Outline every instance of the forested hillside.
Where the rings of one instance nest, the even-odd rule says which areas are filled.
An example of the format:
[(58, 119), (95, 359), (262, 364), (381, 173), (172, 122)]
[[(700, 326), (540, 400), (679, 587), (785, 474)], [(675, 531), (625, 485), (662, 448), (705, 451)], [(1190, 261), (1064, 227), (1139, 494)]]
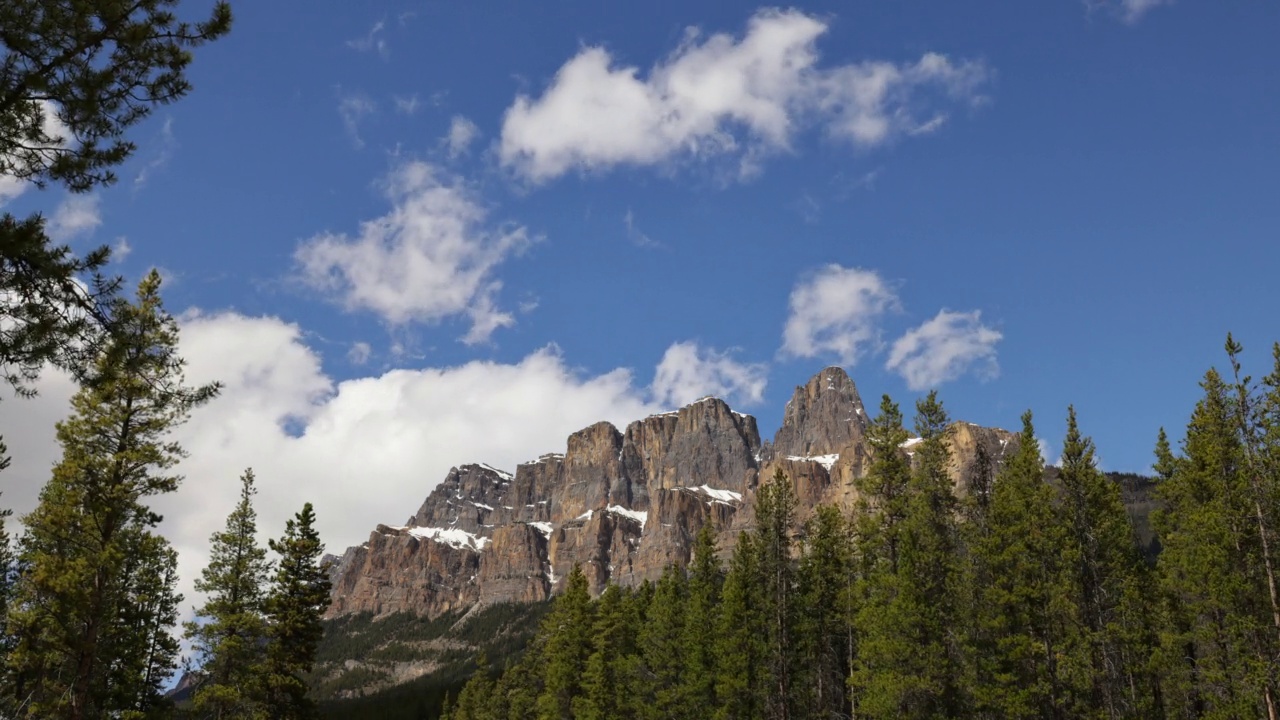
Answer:
[(521, 661), (472, 678), (447, 715), (454, 720), (490, 718), (884, 718), (927, 717), (1024, 718), (1276, 718), (1277, 654), (1280, 650), (1280, 602), (1275, 591), (1276, 525), (1280, 520), (1280, 345), (1273, 351), (1277, 367), (1257, 386), (1239, 374), (1239, 345), (1228, 339), (1232, 376), (1209, 371), (1178, 453), (1161, 430), (1155, 449), (1154, 533), (1161, 549), (1153, 564), (1146, 562), (1150, 546), (1125, 511), (1124, 496), (1136, 490), (1134, 480), (1113, 481), (1095, 467), (1093, 443), (1081, 433), (1072, 409), (1060, 465), (1047, 479), (1030, 413), (1026, 414), (1018, 453), (960, 501), (946, 476), (945, 413), (933, 393), (916, 405), (914, 469), (898, 445), (908, 436), (899, 408), (886, 397), (868, 435), (874, 457), (852, 517), (825, 506), (800, 528), (792, 523), (797, 501), (790, 480), (779, 472), (759, 493), (755, 531), (741, 535), (727, 563), (720, 562), (710, 531), (700, 533), (693, 564), (631, 590), (612, 586), (592, 600), (584, 574), (577, 570)]

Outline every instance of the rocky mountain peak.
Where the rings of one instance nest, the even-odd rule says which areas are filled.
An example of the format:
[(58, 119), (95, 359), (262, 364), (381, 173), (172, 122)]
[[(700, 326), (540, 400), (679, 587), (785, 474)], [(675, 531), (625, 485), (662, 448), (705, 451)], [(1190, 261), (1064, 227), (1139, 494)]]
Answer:
[(773, 441), (773, 453), (775, 457), (797, 456), (802, 457), (826, 456), (840, 453), (851, 444), (860, 443), (865, 435), (867, 420), (863, 404), (854, 383), (842, 367), (827, 367), (812, 377), (805, 385), (797, 387), (785, 410), (783, 421)]

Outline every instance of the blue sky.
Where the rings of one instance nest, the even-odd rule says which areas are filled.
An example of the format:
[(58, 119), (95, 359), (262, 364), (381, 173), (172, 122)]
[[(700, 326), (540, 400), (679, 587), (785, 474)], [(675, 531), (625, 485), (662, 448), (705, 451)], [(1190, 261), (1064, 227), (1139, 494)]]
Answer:
[[(1280, 137), (1279, 4), (1195, 1), (810, 3), (783, 9), (728, 3), (301, 3), (237, 3), (232, 35), (197, 52), (191, 96), (160, 110), (132, 135), (140, 147), (115, 186), (86, 198), (0, 187), (14, 210), (43, 210), (72, 246), (118, 245), (120, 271), (134, 279), (153, 266), (165, 272), (168, 307), (181, 315), (193, 379), (222, 378), (228, 390), (185, 429), (188, 482), (172, 509), (194, 554), (230, 507), (239, 468), (257, 467), (268, 522), (313, 497), (337, 547), (356, 541), (377, 521), (400, 522), (453, 464), (483, 460), (503, 467), (563, 447), (565, 434), (602, 417), (621, 423), (710, 393), (725, 396), (772, 435), (793, 388), (830, 363), (846, 366), (870, 407), (886, 392), (907, 407), (934, 386), (955, 418), (1012, 428), (1029, 407), (1054, 460), (1071, 402), (1107, 469), (1146, 471), (1158, 426), (1180, 437), (1204, 370), (1218, 363), (1227, 330), (1244, 342), (1255, 374), (1264, 374), (1277, 325)], [(54, 457), (51, 423), (64, 412), (69, 383), (50, 375), (40, 402), (1, 404), (15, 453), (16, 503), (31, 502)]]

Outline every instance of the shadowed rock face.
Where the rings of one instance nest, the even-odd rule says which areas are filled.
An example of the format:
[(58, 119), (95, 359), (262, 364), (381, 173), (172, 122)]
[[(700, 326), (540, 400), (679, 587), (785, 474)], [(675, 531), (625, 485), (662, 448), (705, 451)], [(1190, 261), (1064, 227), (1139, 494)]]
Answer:
[[(867, 417), (854, 383), (841, 368), (826, 368), (795, 391), (773, 442), (762, 445), (754, 417), (735, 412), (722, 400), (707, 397), (677, 410), (631, 422), (623, 433), (607, 422), (598, 423), (570, 435), (564, 455), (550, 454), (517, 467), (513, 475), (485, 465), (465, 465), (452, 469), (403, 528), (379, 526), (365, 546), (351, 548), (331, 565), (334, 588), (329, 617), (358, 612), (387, 613), (405, 610), (428, 616), (480, 603), (539, 601), (557, 592), (574, 565), (581, 565), (595, 594), (610, 582), (631, 585), (658, 578), (669, 563), (688, 564), (695, 535), (709, 522), (723, 551), (731, 549), (738, 531), (752, 527), (755, 488), (780, 468), (795, 486), (799, 500), (798, 520), (803, 521), (819, 503), (834, 503), (849, 511), (858, 499), (854, 482), (870, 464), (865, 442)], [(947, 432), (953, 455), (951, 471), (961, 494), (967, 490), (980, 446), (993, 469), (1016, 445), (1016, 435), (958, 422)]]

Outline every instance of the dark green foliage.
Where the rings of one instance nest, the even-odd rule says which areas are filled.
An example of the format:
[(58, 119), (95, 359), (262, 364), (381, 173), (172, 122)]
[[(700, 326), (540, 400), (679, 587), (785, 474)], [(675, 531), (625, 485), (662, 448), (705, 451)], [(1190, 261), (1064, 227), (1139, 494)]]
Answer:
[(57, 427), (63, 455), (33, 512), (23, 519), (27, 532), (21, 543), (22, 572), (9, 618), (10, 630), (18, 641), (11, 655), (8, 692), (20, 703), (25, 717), (76, 718), (147, 712), (159, 702), (158, 686), (171, 670), (177, 648), (167, 634), (175, 618), (173, 555), (166, 542), (151, 531), (160, 518), (145, 504), (150, 497), (176, 490), (181, 479), (169, 472), (184, 453), (169, 435), (192, 408), (214, 396), (217, 387), (188, 388), (183, 384), (182, 361), (176, 354), (177, 326), (159, 303), (160, 276), (153, 272), (140, 284), (135, 302), (114, 301), (115, 331), (95, 361), (88, 381), (72, 400), (73, 415)]
[(210, 561), (194, 588), (206, 596), (206, 602), (196, 611), (197, 621), (186, 624), (186, 635), (193, 642), (202, 679), (194, 694), (192, 705), (197, 716), (224, 719), (257, 717), (261, 712), (261, 688), (257, 678), (263, 663), (267, 625), (264, 613), (264, 602), (270, 565), (265, 549), (257, 545), (256, 513), (251, 502), (256, 491), (252, 469), (242, 475), (239, 501), (227, 520), (225, 529), (214, 533), (211, 539)]
[[(124, 134), (157, 106), (177, 100), (190, 90), (185, 71), (192, 58), (189, 50), (228, 32), (232, 18), (228, 4), (217, 2), (207, 20), (195, 24), (177, 21), (174, 10), (179, 0), (5, 0), (0, 11), (0, 174), (43, 187), (52, 182), (79, 193), (116, 180), (112, 170), (131, 155), (135, 147)], [(0, 367), (6, 381), (25, 393), (43, 365), (52, 363), (81, 374), (90, 369), (103, 341), (102, 325), (110, 322), (111, 301), (119, 281), (100, 276), (110, 254), (104, 246), (78, 258), (65, 246), (53, 246), (38, 215), (20, 220), (7, 213), (0, 217)]]
[(594, 622), (594, 614), (586, 577), (576, 564), (566, 581), (566, 588), (544, 623), (545, 640), (540, 659), (543, 665), (543, 688), (536, 701), (536, 716), (541, 720), (556, 720), (573, 717), (572, 701), (581, 694), (583, 678), (587, 662), (592, 650), (591, 633)]
[(265, 663), (262, 668), (267, 716), (282, 720), (301, 720), (318, 717), (315, 701), (309, 696), (305, 678), (313, 670), (318, 646), (323, 636), (322, 614), (329, 604), (330, 583), (327, 568), (320, 563), (324, 548), (314, 527), (315, 515), (311, 503), (305, 503), (301, 511), (286, 523), (285, 534), (278, 540), (271, 540), (268, 545), (279, 557), (271, 590), (265, 602), (268, 631)]
[(978, 671), (974, 691), (979, 711), (998, 718), (1066, 718), (1080, 715), (1089, 678), (1085, 640), (1080, 631), (1080, 613), (1073, 591), (1072, 572), (1079, 566), (1078, 554), (1060, 517), (1054, 490), (1044, 479), (1044, 473), (1030, 412), (1024, 415), (1018, 450), (999, 472), (992, 493), (987, 533), (973, 549), (988, 574), (989, 584), (980, 591), (978, 608), (981, 643), (976, 649)]

